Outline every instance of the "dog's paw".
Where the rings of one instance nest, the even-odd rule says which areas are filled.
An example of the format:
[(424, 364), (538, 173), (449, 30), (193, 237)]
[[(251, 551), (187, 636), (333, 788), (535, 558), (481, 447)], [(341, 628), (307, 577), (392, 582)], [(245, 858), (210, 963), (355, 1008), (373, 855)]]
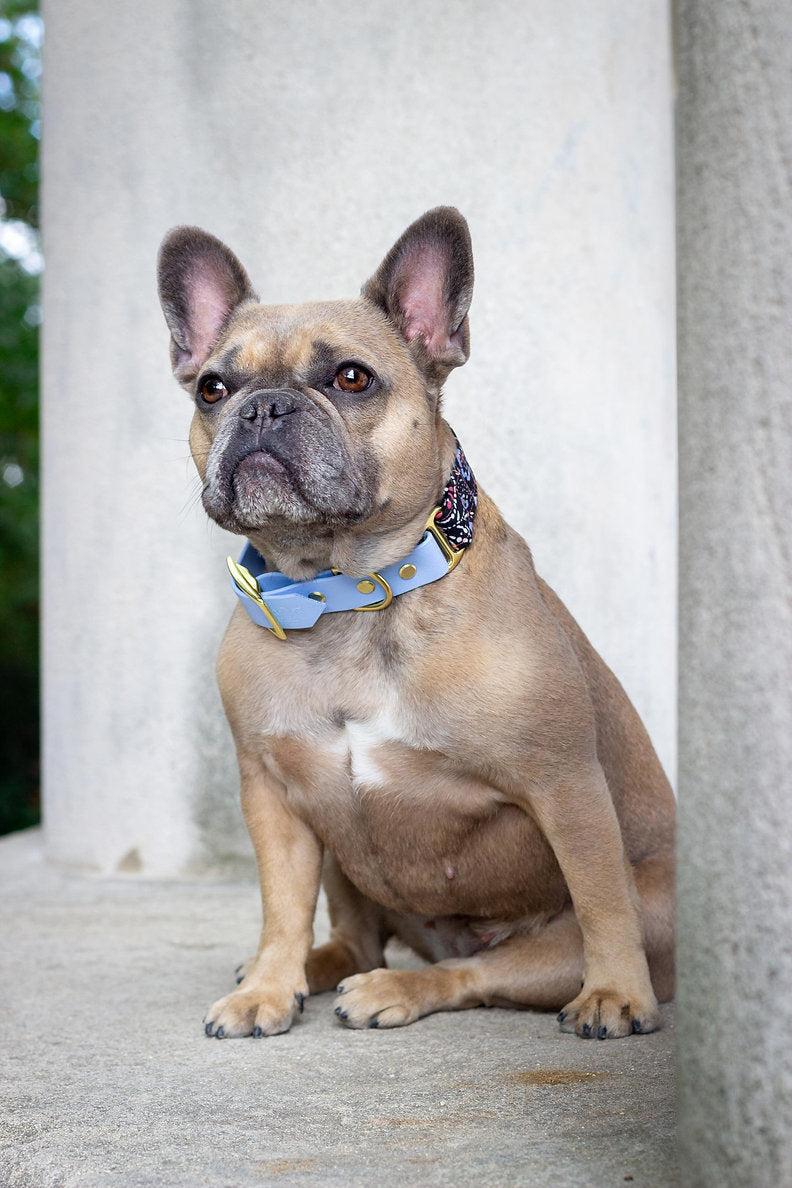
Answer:
[(378, 969), (369, 972), (346, 977), (338, 987), (338, 995), (334, 1005), (335, 1013), (346, 1026), (353, 1029), (402, 1026), (412, 1022), (427, 1012), (424, 1000), (421, 974), (425, 971), (410, 971)]
[(307, 985), (299, 989), (285, 991), (272, 987), (266, 987), (236, 990), (218, 1001), (208, 1011), (203, 1022), (206, 1035), (220, 1039), (247, 1036), (259, 1037), (277, 1035), (288, 1031), (296, 1015), (302, 1012), (304, 1000), (307, 995)]
[(626, 995), (610, 990), (589, 992), (585, 987), (580, 994), (559, 1013), (558, 1020), (562, 1031), (575, 1033), (583, 1038), (603, 1039), (624, 1037), (632, 1034), (652, 1032), (660, 1027), (660, 1017), (654, 994)]

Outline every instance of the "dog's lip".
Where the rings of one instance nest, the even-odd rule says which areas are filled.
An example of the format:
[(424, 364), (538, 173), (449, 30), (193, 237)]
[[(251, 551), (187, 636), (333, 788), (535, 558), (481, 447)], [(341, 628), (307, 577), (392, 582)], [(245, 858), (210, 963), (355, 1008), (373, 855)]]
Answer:
[(237, 472), (244, 470), (261, 470), (276, 474), (286, 475), (288, 470), (285, 464), (270, 451), (262, 450), (256, 450), (245, 455), (239, 462), (237, 466)]

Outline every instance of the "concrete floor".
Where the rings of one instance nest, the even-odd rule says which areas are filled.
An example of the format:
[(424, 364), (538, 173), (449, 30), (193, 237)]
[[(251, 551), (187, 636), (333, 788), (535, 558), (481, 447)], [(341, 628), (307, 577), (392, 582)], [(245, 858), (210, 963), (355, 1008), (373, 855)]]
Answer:
[[(290, 1034), (265, 1040), (210, 1040), (200, 1025), (205, 1008), (232, 985), (234, 967), (256, 947), (259, 908), (256, 887), (244, 883), (143, 881), (133, 877), (105, 879), (56, 871), (43, 861), (37, 830), (0, 840), (0, 1035), (0, 1185), (4, 1188), (199, 1188), (246, 1188), (253, 1185), (529, 1185), (664, 1188), (678, 1183), (674, 1150), (673, 1009), (664, 1007), (665, 1028), (650, 1036), (598, 1043), (560, 1034), (553, 1016), (493, 1009), (432, 1016), (403, 1029), (348, 1032), (333, 1017), (330, 994), (311, 999)], [(316, 924), (320, 940), (328, 927), (323, 917)]]

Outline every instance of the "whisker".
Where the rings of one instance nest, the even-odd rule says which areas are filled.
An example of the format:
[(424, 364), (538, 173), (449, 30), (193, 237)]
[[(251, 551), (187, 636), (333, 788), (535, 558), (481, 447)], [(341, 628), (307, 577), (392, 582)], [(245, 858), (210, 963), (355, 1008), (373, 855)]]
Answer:
[(192, 486), (192, 489), (186, 498), (178, 514), (178, 520), (180, 524), (184, 522), (189, 514), (197, 507), (200, 502), (203, 488), (199, 481), (195, 481)]

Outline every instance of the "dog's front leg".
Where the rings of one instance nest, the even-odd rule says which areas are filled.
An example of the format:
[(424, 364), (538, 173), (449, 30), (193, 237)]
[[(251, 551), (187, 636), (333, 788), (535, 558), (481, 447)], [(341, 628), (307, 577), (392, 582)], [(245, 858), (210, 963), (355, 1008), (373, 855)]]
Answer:
[(262, 898), (263, 924), (258, 950), (237, 990), (216, 1002), (206, 1014), (205, 1034), (219, 1038), (276, 1035), (288, 1030), (309, 991), (304, 968), (312, 942), (314, 913), (320, 882), (322, 847), (314, 833), (288, 806), (283, 786), (265, 771), (259, 760), (240, 758), (242, 812), (256, 853)]
[(630, 1034), (632, 1030), (650, 1031), (659, 1026), (659, 1012), (650, 977), (638, 907), (638, 897), (630, 867), (626, 859), (620, 827), (604, 775), (598, 766), (575, 777), (560, 779), (554, 785), (531, 798), (529, 806), (553, 850), (565, 877), (583, 939), (583, 979), (580, 993), (563, 1008), (559, 1017), (563, 1030), (573, 1030), (583, 1036), (616, 1036)]

